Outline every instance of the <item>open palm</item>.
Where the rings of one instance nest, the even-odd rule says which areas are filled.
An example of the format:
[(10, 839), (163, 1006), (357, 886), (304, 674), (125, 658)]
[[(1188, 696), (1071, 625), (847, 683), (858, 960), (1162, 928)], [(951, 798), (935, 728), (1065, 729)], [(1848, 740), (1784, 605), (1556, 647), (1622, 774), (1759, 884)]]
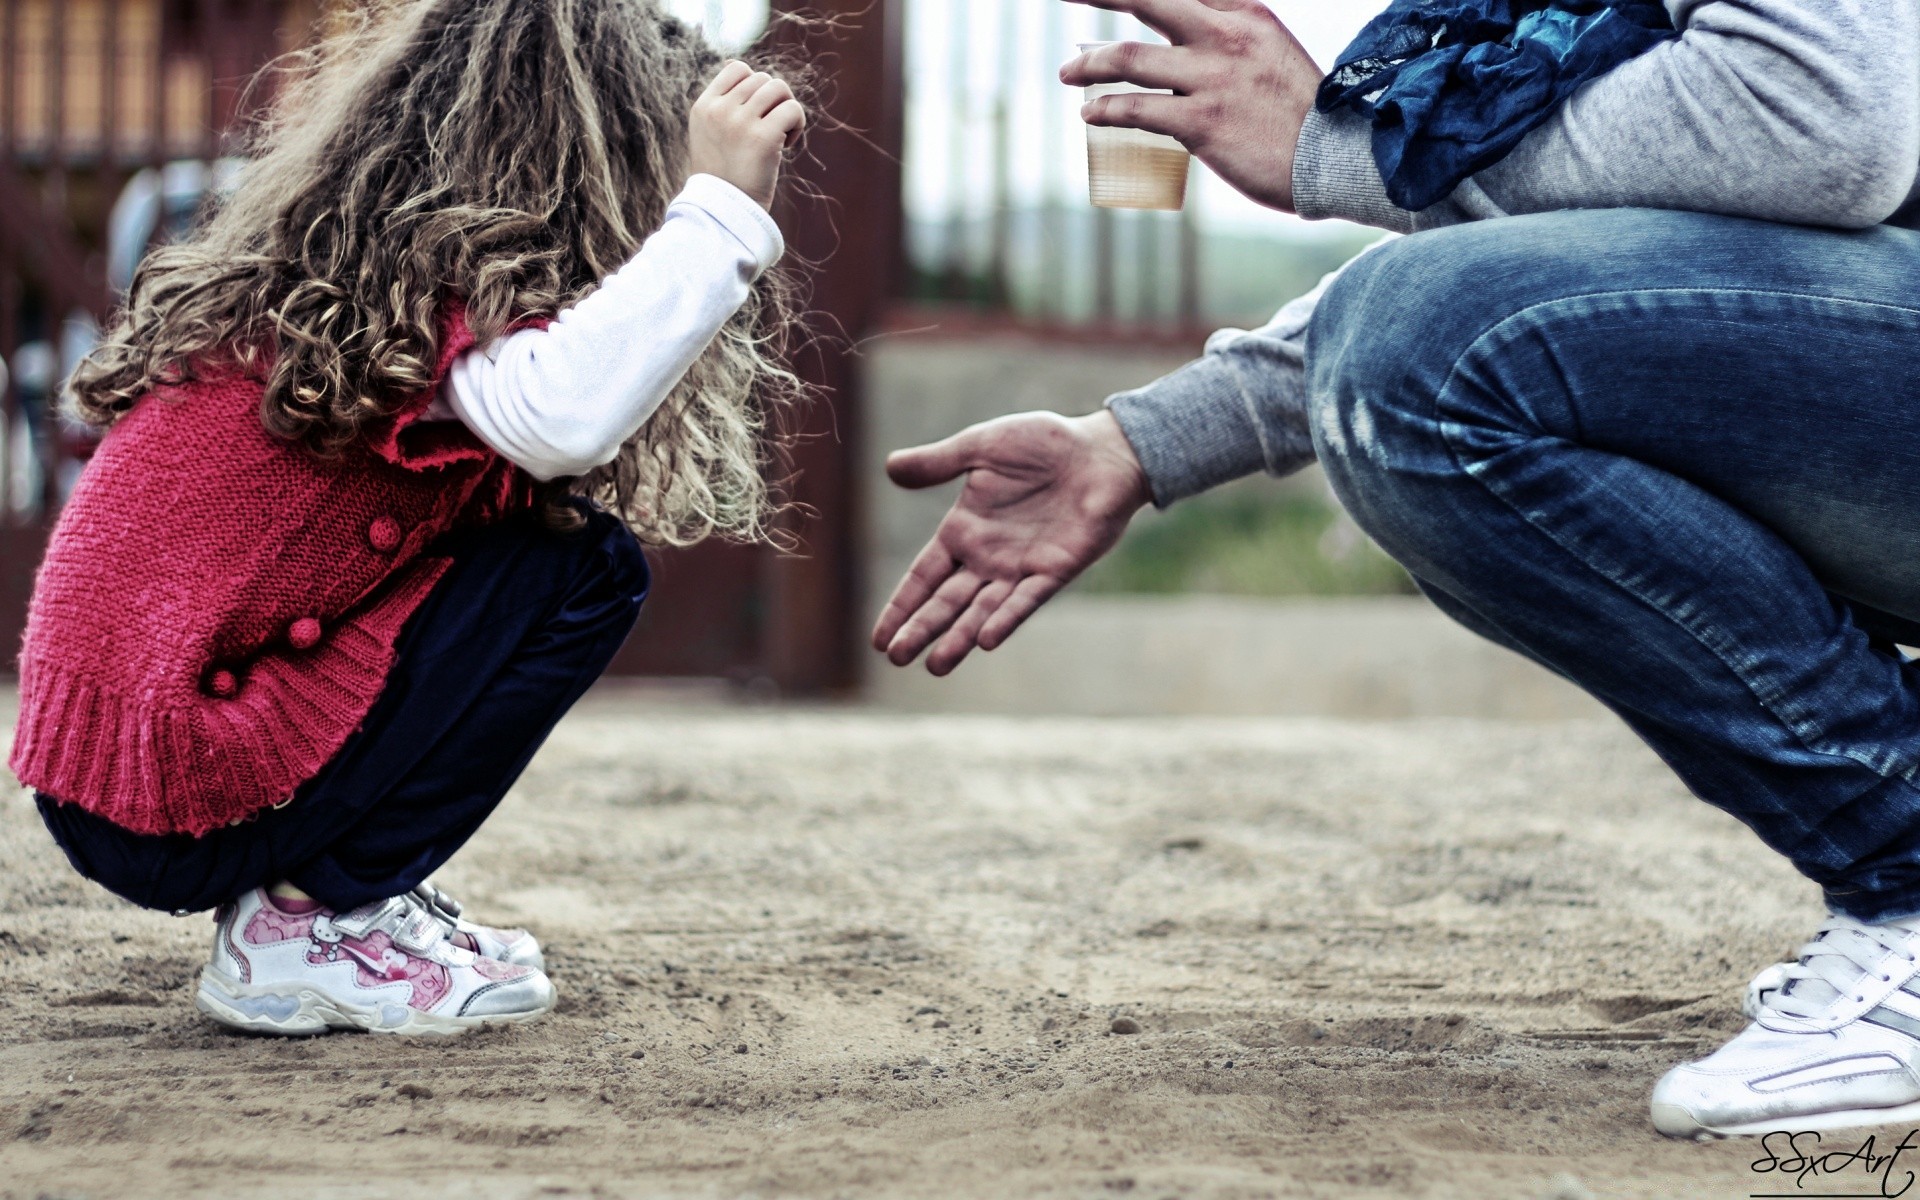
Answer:
[(931, 646), (926, 665), (935, 676), (948, 674), (976, 647), (990, 651), (1005, 641), (1026, 618), (1116, 544), (1134, 513), (1151, 499), (1143, 471), (1115, 420), (1105, 412), (1073, 420), (1049, 413), (1020, 414), (974, 426), (941, 442), (895, 453), (886, 464), (890, 478), (903, 487), (923, 489), (966, 475), (962, 493), (894, 593), (874, 630), (873, 645), (897, 665), (907, 665)]

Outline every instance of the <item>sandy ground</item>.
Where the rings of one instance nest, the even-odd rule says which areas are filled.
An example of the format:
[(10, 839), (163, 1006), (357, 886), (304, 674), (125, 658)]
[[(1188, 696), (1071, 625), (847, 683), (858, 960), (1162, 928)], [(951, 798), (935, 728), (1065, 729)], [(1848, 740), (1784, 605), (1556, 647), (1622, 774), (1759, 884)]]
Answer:
[(1037, 1197), (1731, 1197), (1794, 1189), (1752, 1175), (1753, 1143), (1671, 1144), (1646, 1125), (1645, 1094), (1662, 1071), (1735, 1029), (1738, 989), (1818, 920), (1816, 897), (1729, 820), (1690, 800), (1625, 733), (1601, 723), (1016, 720), (683, 708), (601, 697), (570, 718), (488, 828), (440, 880), (482, 916), (529, 924), (545, 938), (562, 1005), (545, 1023), (435, 1045), (348, 1035), (277, 1041), (222, 1033), (190, 1008), (210, 922), (136, 912), (68, 873), (16, 786), (0, 793), (0, 1197)]

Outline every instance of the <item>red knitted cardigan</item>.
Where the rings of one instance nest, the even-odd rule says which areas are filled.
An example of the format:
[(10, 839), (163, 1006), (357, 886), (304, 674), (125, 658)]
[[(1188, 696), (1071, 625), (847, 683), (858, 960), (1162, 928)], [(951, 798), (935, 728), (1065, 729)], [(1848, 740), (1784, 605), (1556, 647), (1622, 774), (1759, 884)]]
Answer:
[(423, 552), (434, 538), (457, 524), (494, 519), (528, 500), (526, 479), (456, 422), (417, 422), (452, 362), (474, 339), (457, 309), (447, 319), (434, 387), (413, 398), (356, 445), (329, 459), (268, 435), (260, 422), (261, 382), (232, 377), (195, 382), (144, 398), (108, 432), (56, 526), (36, 582), (20, 662), (20, 716), (10, 766), (22, 783), (137, 832), (201, 834), (285, 801), (339, 751), (383, 689), (400, 629), (451, 563)]

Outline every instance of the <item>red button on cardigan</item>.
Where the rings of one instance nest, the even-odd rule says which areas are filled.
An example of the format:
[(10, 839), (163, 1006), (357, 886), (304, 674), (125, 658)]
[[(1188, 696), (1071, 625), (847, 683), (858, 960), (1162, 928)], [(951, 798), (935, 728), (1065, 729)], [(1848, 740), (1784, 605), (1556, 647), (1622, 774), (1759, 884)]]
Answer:
[[(450, 564), (421, 551), (439, 532), (494, 520), (530, 501), (528, 480), (455, 421), (419, 421), (454, 358), (473, 343), (460, 312), (449, 309), (433, 383), (370, 427), (361, 442), (327, 458), (268, 435), (260, 422), (261, 382), (238, 376), (203, 378), (142, 399), (107, 433), (63, 511), (40, 569), (19, 661), (20, 714), (9, 766), (21, 783), (135, 832), (202, 834), (289, 798), (335, 755), (383, 691), (400, 631)], [(385, 523), (427, 535), (378, 553), (368, 543), (384, 535)], [(182, 463), (192, 463), (192, 487), (183, 486)]]
[(371, 546), (380, 553), (391, 553), (398, 549), (403, 539), (403, 534), (399, 523), (390, 516), (381, 516), (373, 521), (368, 530), (368, 539)]

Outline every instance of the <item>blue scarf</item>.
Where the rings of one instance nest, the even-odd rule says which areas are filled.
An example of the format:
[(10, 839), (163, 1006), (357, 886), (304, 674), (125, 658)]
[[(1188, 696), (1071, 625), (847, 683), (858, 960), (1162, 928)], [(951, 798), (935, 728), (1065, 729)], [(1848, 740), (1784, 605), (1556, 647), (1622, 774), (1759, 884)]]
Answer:
[(1445, 199), (1461, 181), (1501, 160), (1580, 86), (1677, 35), (1664, 6), (1649, 0), (1395, 0), (1358, 35), (1321, 87), (1317, 104), (1322, 113), (1345, 107), (1372, 121), (1374, 155), (1392, 201), (1417, 212)]

